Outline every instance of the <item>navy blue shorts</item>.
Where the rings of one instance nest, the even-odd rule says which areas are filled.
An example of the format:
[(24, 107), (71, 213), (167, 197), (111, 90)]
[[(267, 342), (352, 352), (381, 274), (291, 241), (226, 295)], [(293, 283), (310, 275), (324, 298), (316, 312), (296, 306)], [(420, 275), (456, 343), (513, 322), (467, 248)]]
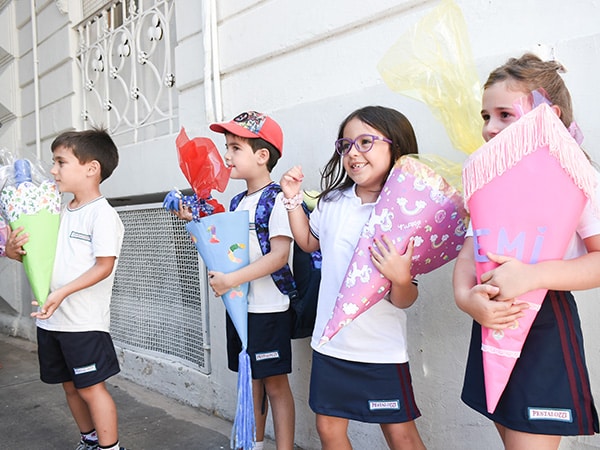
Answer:
[(417, 419), (421, 414), (415, 402), (408, 362), (401, 364), (380, 364), (355, 362), (335, 358), (313, 351), (313, 358), (310, 385), (309, 405), (314, 412), (318, 414), (349, 419), (369, 423), (402, 423)]
[[(247, 352), (250, 358), (253, 379), (261, 379), (272, 376), (291, 373), (292, 368), (291, 338), (292, 318), (291, 309), (287, 311), (274, 313), (248, 313), (248, 347)], [(242, 348), (241, 341), (228, 314), (226, 320), (228, 366), (230, 370), (237, 372), (238, 368), (238, 356)]]
[(553, 435), (590, 435), (598, 432), (598, 416), (593, 402), (585, 359), (580, 321), (574, 299), (570, 292), (549, 291), (534, 322), (503, 394), (494, 413), (489, 415), (486, 406), (481, 346), (481, 327), (474, 321), (462, 395), (462, 399), (466, 404), (495, 422), (510, 429), (527, 433)]
[(98, 331), (76, 332), (68, 332), (50, 331), (37, 327), (38, 355), (40, 367), (40, 376), (42, 381), (49, 384), (57, 384), (72, 381), (77, 389), (89, 387), (104, 381), (120, 371), (119, 365), (113, 343), (109, 333)]

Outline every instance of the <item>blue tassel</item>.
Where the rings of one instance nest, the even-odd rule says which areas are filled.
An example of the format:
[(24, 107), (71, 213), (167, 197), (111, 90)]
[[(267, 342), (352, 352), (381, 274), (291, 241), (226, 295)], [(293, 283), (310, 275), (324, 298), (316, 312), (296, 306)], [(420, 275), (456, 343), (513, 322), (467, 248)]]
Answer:
[(163, 203), (163, 207), (168, 211), (179, 211), (179, 201), (181, 200), (182, 196), (181, 192), (176, 189), (172, 189), (165, 197)]
[(231, 436), (230, 445), (232, 449), (237, 449), (250, 450), (254, 448), (256, 439), (255, 430), (255, 424), (250, 359), (245, 348), (239, 354), (237, 396), (237, 407)]

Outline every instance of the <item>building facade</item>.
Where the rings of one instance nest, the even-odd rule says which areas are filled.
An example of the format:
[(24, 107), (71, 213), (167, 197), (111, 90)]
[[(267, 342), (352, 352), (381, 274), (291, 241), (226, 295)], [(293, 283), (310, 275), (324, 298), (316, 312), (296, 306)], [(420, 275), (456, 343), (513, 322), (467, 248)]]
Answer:
[[(319, 189), (319, 171), (330, 157), (340, 121), (354, 109), (374, 103), (394, 107), (406, 114), (415, 127), (421, 152), (434, 153), (459, 162), (467, 156), (453, 147), (443, 126), (425, 104), (390, 90), (376, 68), (390, 47), (440, 2), (431, 0), (339, 0), (298, 2), (283, 0), (0, 0), (0, 107), (0, 148), (50, 164), (50, 144), (56, 135), (67, 130), (103, 126), (109, 129), (120, 149), (120, 166), (102, 186), (104, 193), (118, 209), (127, 230), (114, 290), (112, 328), (123, 369), (122, 376), (179, 400), (229, 419), (234, 417), (236, 376), (226, 369), (224, 307), (207, 289), (205, 270), (181, 223), (160, 207), (164, 194), (174, 187), (189, 189), (179, 167), (174, 140), (183, 126), (190, 137), (209, 136), (223, 149), (223, 138), (207, 129), (210, 122), (229, 119), (245, 110), (258, 110), (272, 115), (283, 127), (285, 138), (283, 157), (273, 172), (274, 181), (290, 166), (301, 163), (306, 174), (305, 189)], [(594, 80), (600, 71), (600, 3), (596, 0), (504, 0), (455, 0), (463, 14), (479, 80), (509, 57), (534, 49), (559, 60), (569, 69), (565, 77), (573, 97), (576, 118), (585, 135), (584, 147), (595, 161), (600, 161), (600, 128), (596, 123), (600, 92)], [(464, 449), (498, 448), (500, 444), (494, 427), (459, 400), (471, 322), (454, 304), (451, 287), (452, 263), (420, 278), (420, 298), (407, 312), (412, 375), (417, 401), (424, 416), (416, 421), (428, 449)], [(3, 259), (0, 263), (0, 332), (35, 340), (35, 327), (30, 317), (31, 293), (20, 264)], [(293, 342), (294, 363), (291, 381), (297, 408), (296, 443), (304, 449), (320, 448), (313, 415), (307, 405), (311, 355), (308, 339)], [(587, 357), (594, 393), (600, 397), (600, 331), (594, 326), (600, 312), (598, 291), (577, 293), (587, 346)], [(352, 423), (349, 429), (354, 448), (387, 448), (378, 427)], [(565, 438), (561, 449), (600, 448), (599, 437)], [(225, 193), (215, 195), (224, 203), (245, 186), (232, 179)]]

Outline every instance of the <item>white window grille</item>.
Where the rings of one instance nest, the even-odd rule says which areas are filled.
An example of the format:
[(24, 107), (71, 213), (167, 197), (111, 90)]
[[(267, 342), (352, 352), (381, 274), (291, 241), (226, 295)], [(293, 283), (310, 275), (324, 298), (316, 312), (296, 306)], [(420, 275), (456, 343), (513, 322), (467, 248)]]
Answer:
[[(83, 2), (84, 12), (92, 15), (77, 26), (79, 38), (78, 62), (81, 73), (81, 115), (85, 127), (106, 127), (118, 140), (119, 144), (135, 143), (175, 132), (177, 127), (175, 122), (177, 105), (173, 64), (173, 49), (175, 41), (174, 0), (114, 0), (90, 3)], [(92, 13), (91, 4), (94, 8), (104, 5)]]
[(210, 373), (210, 364), (208, 338), (208, 286), (206, 280), (206, 270), (181, 220), (164, 210), (160, 204), (116, 207), (125, 228), (124, 241), (117, 268), (111, 304), (111, 334), (117, 345), (156, 354), (169, 356), (204, 373)]

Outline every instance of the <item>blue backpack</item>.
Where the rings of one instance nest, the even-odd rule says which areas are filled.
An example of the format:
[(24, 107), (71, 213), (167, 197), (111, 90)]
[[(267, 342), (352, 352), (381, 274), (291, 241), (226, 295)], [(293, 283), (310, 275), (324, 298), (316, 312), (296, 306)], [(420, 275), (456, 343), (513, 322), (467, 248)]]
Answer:
[[(274, 282), (282, 293), (289, 296), (293, 317), (293, 323), (291, 337), (294, 339), (307, 337), (312, 335), (316, 316), (318, 294), (321, 276), (321, 254), (318, 250), (311, 253), (304, 252), (294, 241), (293, 248), (293, 271), (288, 264), (271, 274)], [(268, 223), (275, 199), (281, 188), (278, 184), (272, 183), (264, 189), (257, 204), (255, 215), (255, 224), (258, 240), (263, 254), (267, 254), (270, 250)], [(233, 198), (230, 203), (230, 211), (234, 211), (248, 191), (244, 191)], [(310, 211), (304, 202), (302, 206), (308, 216)]]

